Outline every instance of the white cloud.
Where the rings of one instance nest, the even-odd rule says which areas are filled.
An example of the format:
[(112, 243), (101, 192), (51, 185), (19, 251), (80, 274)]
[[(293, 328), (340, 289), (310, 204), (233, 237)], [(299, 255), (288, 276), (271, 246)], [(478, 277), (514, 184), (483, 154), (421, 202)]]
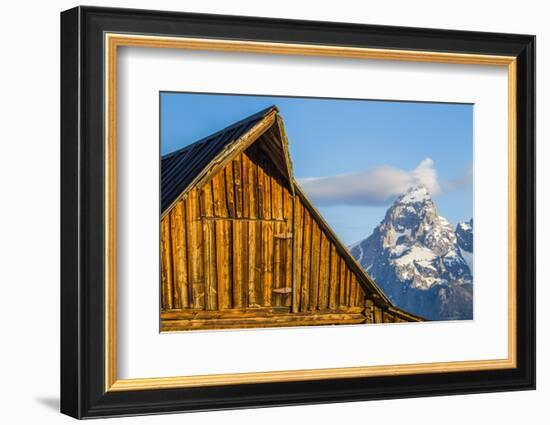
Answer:
[(440, 193), (441, 188), (434, 165), (434, 161), (430, 158), (424, 158), (413, 171), (387, 166), (383, 166), (361, 172), (324, 177), (316, 177), (299, 179), (299, 183), (310, 198), (319, 205), (384, 205), (411, 187), (421, 184), (425, 185), (433, 196)]

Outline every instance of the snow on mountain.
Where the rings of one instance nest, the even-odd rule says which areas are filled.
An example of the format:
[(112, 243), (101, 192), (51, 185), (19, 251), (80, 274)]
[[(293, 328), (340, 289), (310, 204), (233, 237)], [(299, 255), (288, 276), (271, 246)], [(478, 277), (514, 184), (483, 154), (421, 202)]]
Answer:
[(467, 264), (472, 274), (473, 274), (473, 218), (468, 222), (463, 222), (458, 224), (455, 232), (457, 236), (457, 243), (459, 250), (460, 254)]
[(352, 254), (395, 304), (416, 314), (435, 320), (466, 319), (472, 318), (472, 288), (473, 222), (460, 223), (455, 231), (450, 223), (443, 217), (438, 215), (436, 207), (427, 188), (421, 185), (411, 188), (398, 198), (388, 210), (384, 218), (369, 237), (351, 246), (350, 250)]

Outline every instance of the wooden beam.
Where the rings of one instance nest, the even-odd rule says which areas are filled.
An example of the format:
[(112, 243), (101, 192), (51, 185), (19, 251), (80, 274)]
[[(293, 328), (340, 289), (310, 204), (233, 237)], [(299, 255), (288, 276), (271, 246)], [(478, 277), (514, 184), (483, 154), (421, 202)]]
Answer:
[(274, 250), (273, 224), (269, 222), (261, 222), (261, 229), (262, 233), (261, 237), (262, 241), (261, 248), (262, 278), (263, 302), (263, 306), (268, 306), (272, 305), (273, 290), (273, 264), (274, 256), (273, 258)]
[(259, 231), (259, 222), (250, 222), (248, 225), (248, 243), (247, 241), (248, 249), (248, 306), (260, 306), (259, 293), (257, 289), (259, 285), (258, 284), (260, 272), (257, 266), (258, 259), (260, 255), (260, 248), (257, 244), (257, 239), (256, 232)]
[(318, 308), (319, 290), (320, 262), (320, 250), (321, 246), (320, 233), (320, 229), (316, 222), (312, 219), (312, 236), (311, 249), (310, 282), (310, 287), (309, 310), (315, 310)]
[(225, 186), (225, 177), (223, 173), (219, 175), (214, 176), (211, 181), (212, 183), (213, 204), (214, 208), (213, 207), (214, 216), (218, 218), (228, 218), (227, 200)]
[(185, 235), (185, 215), (183, 201), (179, 201), (175, 205), (170, 214), (171, 234), (172, 261), (174, 289), (173, 298), (173, 308), (188, 308), (188, 292), (187, 259)]
[(295, 195), (293, 168), (291, 158), (289, 153), (288, 144), (288, 140), (284, 126), (283, 120), (278, 115), (276, 119), (276, 124), (280, 134), (287, 172), (288, 177), (291, 189), (292, 195)]
[(231, 274), (230, 267), (231, 261), (230, 252), (231, 248), (230, 243), (230, 222), (226, 220), (216, 220), (215, 225), (216, 253), (217, 289), (218, 299), (218, 308), (222, 309), (227, 308), (231, 308), (232, 304), (231, 291)]
[(250, 248), (248, 244), (249, 230), (249, 222), (244, 220), (241, 224), (241, 249), (242, 253), (241, 257), (242, 261), (242, 273), (241, 294), (242, 299), (243, 307), (247, 307), (249, 304), (249, 250)]
[[(294, 235), (292, 234), (293, 230), (293, 199), (288, 191), (283, 187), (283, 216), (286, 224), (285, 227), (292, 236), (290, 239), (286, 239), (283, 243), (284, 249), (284, 265), (285, 269), (284, 273), (285, 279), (284, 286), (286, 287), (293, 288), (293, 270), (292, 266), (293, 262), (293, 253)], [(292, 295), (291, 295), (284, 298), (284, 306), (292, 306)]]
[(224, 168), (225, 182), (225, 191), (226, 195), (228, 212), (228, 216), (232, 218), (236, 217), (235, 195), (234, 191), (234, 187), (233, 168), (231, 162)]
[(331, 256), (330, 249), (330, 244), (325, 234), (321, 230), (320, 235), (320, 251), (319, 255), (320, 259), (319, 274), (319, 283), (318, 306), (319, 309), (323, 309), (328, 307), (329, 295), (330, 269), (330, 260)]
[(280, 234), (285, 231), (284, 222), (278, 222), (274, 224), (274, 231), (275, 235), (273, 237), (274, 252), (273, 269), (273, 286), (272, 290), (273, 294), (273, 305), (281, 307), (284, 295), (279, 291), (284, 285), (284, 264), (283, 259), (284, 241), (276, 237), (277, 234)]
[(172, 291), (172, 272), (171, 249), (170, 226), (170, 217), (168, 216), (161, 221), (161, 295), (162, 300), (161, 304), (163, 309), (169, 309), (173, 308)]
[(294, 237), (293, 242), (294, 242), (293, 249), (293, 276), (292, 311), (296, 313), (300, 310), (301, 290), (301, 273), (302, 261), (303, 227), (303, 209), (298, 198), (294, 196), (294, 216), (293, 233)]
[[(215, 234), (214, 223), (202, 220), (204, 245), (203, 246), (204, 269), (205, 283), (205, 308), (208, 310), (213, 310), (217, 308), (217, 278), (216, 265), (215, 242)], [(213, 183), (212, 181), (202, 187), (200, 194), (200, 209), (201, 215), (214, 215), (214, 210)]]
[(365, 317), (361, 314), (348, 314), (344, 313), (328, 314), (315, 314), (310, 313), (302, 315), (294, 314), (283, 314), (266, 317), (250, 317), (242, 318), (230, 317), (202, 319), (188, 319), (166, 320), (161, 320), (161, 331), (168, 331), (195, 330), (214, 329), (245, 328), (273, 327), (296, 326), (316, 326), (320, 325), (355, 324), (364, 323)]
[(243, 154), (241, 153), (234, 158), (232, 162), (233, 168), (234, 191), (235, 203), (235, 214), (237, 218), (243, 217), (243, 199), (242, 162), (242, 158)]
[(243, 299), (243, 288), (242, 290), (243, 282), (243, 254), (241, 242), (242, 242), (242, 221), (231, 221), (232, 231), (232, 241), (233, 245), (232, 254), (232, 261), (233, 265), (232, 267), (233, 275), (232, 284), (233, 308), (240, 308), (244, 306)]
[(301, 292), (301, 296), (300, 311), (307, 311), (309, 308), (310, 284), (310, 279), (311, 249), (311, 217), (308, 212), (304, 210), (303, 239), (302, 249)]
[(204, 268), (202, 222), (199, 217), (200, 212), (198, 194), (198, 190), (193, 190), (189, 193), (185, 202), (186, 208), (186, 225), (188, 253), (187, 257), (188, 261), (188, 275), (192, 296), (191, 298), (192, 306), (197, 307), (204, 308)]
[[(287, 307), (259, 307), (255, 308), (237, 308), (214, 310), (214, 311), (199, 309), (168, 310), (161, 313), (161, 318), (164, 320), (187, 319), (200, 319), (217, 318), (230, 317), (234, 318), (259, 317), (264, 317), (286, 313), (290, 313), (290, 309)], [(338, 313), (356, 313), (361, 311), (349, 310), (343, 310)]]
[(203, 221), (204, 246), (205, 278), (205, 308), (208, 310), (216, 310), (218, 307), (218, 296), (217, 271), (216, 267), (217, 263), (216, 258), (216, 241), (215, 224), (211, 221)]
[(347, 267), (345, 261), (341, 256), (340, 258), (340, 273), (338, 282), (338, 306), (342, 306), (346, 305), (345, 300), (345, 289), (346, 277)]
[[(243, 217), (239, 218), (235, 217), (225, 217), (224, 220), (236, 222), (236, 221), (245, 222), (255, 221), (260, 222), (264, 222), (283, 223), (286, 221), (282, 219), (278, 219), (270, 218), (272, 219), (251, 218), (247, 218)], [(205, 221), (214, 221), (220, 219), (220, 217), (210, 216), (202, 216), (199, 218)]]
[(330, 246), (331, 257), (330, 262), (330, 276), (329, 299), (329, 309), (336, 309), (338, 304), (339, 277), (340, 258), (333, 243)]

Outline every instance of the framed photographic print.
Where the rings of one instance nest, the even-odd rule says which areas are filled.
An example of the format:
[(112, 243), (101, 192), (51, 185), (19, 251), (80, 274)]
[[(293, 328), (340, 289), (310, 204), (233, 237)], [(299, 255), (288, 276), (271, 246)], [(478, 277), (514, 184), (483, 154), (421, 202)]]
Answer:
[(530, 389), (535, 388), (535, 233), (534, 36), (88, 7), (78, 7), (61, 13), (61, 191), (62, 195), (61, 364), (61, 412), (81, 418)]

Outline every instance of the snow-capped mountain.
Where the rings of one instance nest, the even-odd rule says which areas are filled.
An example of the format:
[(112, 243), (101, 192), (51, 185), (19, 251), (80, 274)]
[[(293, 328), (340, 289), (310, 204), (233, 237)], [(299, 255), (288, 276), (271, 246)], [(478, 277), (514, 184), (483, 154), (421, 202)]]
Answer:
[(460, 254), (466, 262), (471, 270), (471, 274), (473, 274), (473, 218), (468, 222), (463, 222), (458, 224), (455, 231), (457, 238), (457, 243)]
[(426, 187), (421, 185), (410, 189), (396, 200), (386, 213), (385, 217), (369, 237), (350, 247), (351, 252), (368, 273), (396, 305), (418, 315), (434, 320), (472, 319), (472, 295), (473, 221), (458, 224), (456, 231), (444, 217), (438, 215), (436, 207)]

